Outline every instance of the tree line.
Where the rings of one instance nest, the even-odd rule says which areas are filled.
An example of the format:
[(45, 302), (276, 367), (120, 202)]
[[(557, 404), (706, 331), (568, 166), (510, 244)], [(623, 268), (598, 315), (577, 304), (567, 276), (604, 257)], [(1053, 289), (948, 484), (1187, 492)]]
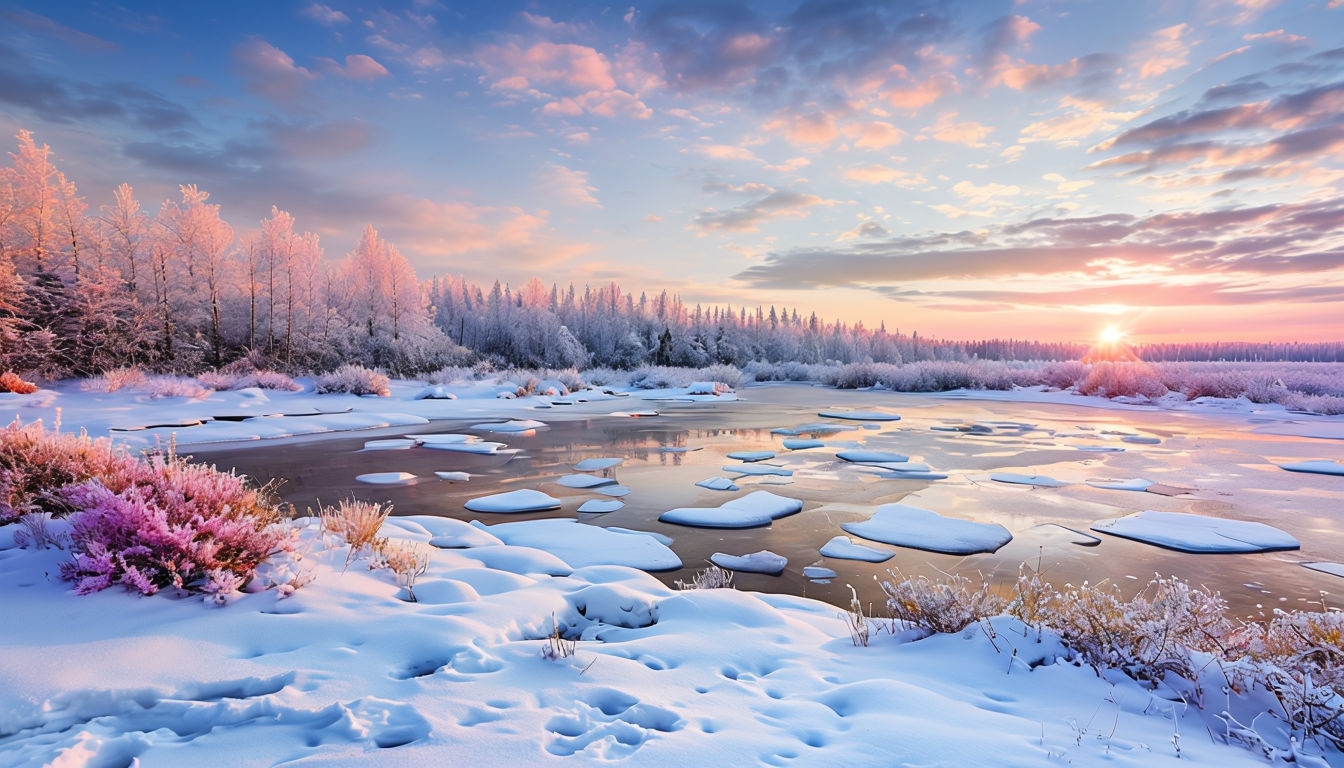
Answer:
[[(328, 370), (348, 361), (407, 375), (485, 360), (498, 366), (631, 368), (648, 364), (698, 367), (718, 363), (742, 366), (750, 362), (907, 362), (921, 360), (1070, 360), (1085, 355), (1086, 345), (1003, 339), (970, 342), (942, 340), (839, 320), (827, 322), (794, 308), (688, 305), (668, 291), (636, 296), (613, 283), (600, 286), (546, 285), (536, 277), (517, 289), (496, 281), (488, 290), (460, 277), (444, 276), (421, 281), (399, 249), (367, 225), (353, 251), (329, 260), (317, 234), (299, 230), (292, 214), (273, 206), (270, 215), (240, 234), (202, 188), (186, 184), (154, 211), (144, 209), (129, 184), (117, 186), (110, 202), (92, 211), (73, 183), (54, 165), (50, 149), (22, 130), (8, 164), (0, 169), (0, 368), (49, 379), (92, 375), (124, 366), (191, 373), (247, 358), (255, 364), (295, 372)], [(1153, 345), (1138, 350), (1145, 359), (1344, 360), (1343, 343)]]

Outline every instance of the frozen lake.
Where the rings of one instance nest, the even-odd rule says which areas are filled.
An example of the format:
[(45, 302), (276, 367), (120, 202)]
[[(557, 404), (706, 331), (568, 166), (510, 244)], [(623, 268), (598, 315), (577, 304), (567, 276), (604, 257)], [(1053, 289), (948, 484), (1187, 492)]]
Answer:
[[(737, 403), (645, 403), (661, 415), (641, 418), (614, 416), (580, 405), (533, 412), (547, 426), (531, 431), (496, 432), (470, 428), (487, 420), (435, 421), (431, 426), (222, 448), (192, 447), (194, 457), (265, 480), (283, 479), (280, 494), (300, 511), (349, 496), (393, 503), (397, 515), (428, 514), (492, 523), (551, 517), (576, 517), (586, 523), (653, 531), (669, 536), (686, 569), (656, 574), (668, 583), (691, 577), (716, 551), (736, 556), (768, 549), (789, 560), (782, 576), (738, 573), (735, 584), (745, 589), (796, 594), (848, 604), (850, 583), (882, 616), (884, 597), (875, 582), (894, 568), (908, 575), (954, 572), (1010, 585), (1022, 562), (1038, 565), (1053, 584), (1111, 581), (1128, 596), (1158, 572), (1219, 590), (1240, 617), (1282, 608), (1315, 607), (1344, 588), (1341, 578), (1306, 569), (1300, 563), (1344, 559), (1344, 477), (1288, 472), (1277, 464), (1340, 456), (1340, 440), (1270, 434), (1255, 415), (1093, 407), (779, 385), (744, 388)], [(995, 553), (957, 556), (883, 545), (850, 536), (855, 542), (895, 551), (893, 559), (877, 564), (821, 556), (819, 549), (848, 523), (867, 520), (879, 505), (895, 501), (933, 510), (943, 515), (1003, 525), (1014, 539)], [(1301, 543), (1301, 550), (1250, 554), (1187, 554), (1089, 531), (1095, 522), (1151, 509), (1264, 523), (1286, 531)], [(660, 523), (659, 515), (676, 507), (712, 507), (756, 489), (804, 501), (803, 511), (756, 529), (703, 529)], [(489, 455), (435, 449), (362, 450), (367, 441), (416, 433), (472, 433), (518, 452)], [(607, 473), (629, 490), (619, 511), (601, 513), (577, 512), (584, 501), (609, 499), (600, 488), (576, 488), (560, 482), (581, 460), (621, 458)], [(562, 501), (559, 510), (534, 513), (469, 512), (463, 505), (470, 499), (517, 489), (537, 489)], [(836, 457), (840, 450), (896, 452), (949, 477), (939, 480), (895, 478)], [(371, 485), (354, 478), (372, 473), (410, 473), (419, 479), (407, 485)], [(991, 478), (996, 474), (1059, 481), (1056, 488), (1002, 482)], [(822, 565), (838, 573), (829, 585), (802, 575), (809, 565)], [(714, 491), (695, 484), (714, 476), (732, 479), (739, 491)], [(1151, 482), (1146, 492), (1095, 486), (1133, 479)], [(821, 417), (827, 410), (868, 412), (869, 420)], [(783, 441), (814, 438), (823, 446), (789, 451)], [(728, 455), (773, 452), (775, 457), (743, 464)], [(434, 472), (469, 472), (469, 482), (443, 482)], [(842, 431), (812, 434), (806, 427), (826, 423)], [(792, 475), (734, 473), (748, 471), (788, 470)], [(1101, 539), (1089, 547), (1075, 530)], [(883, 414), (900, 414), (900, 421), (876, 420)], [(798, 436), (771, 433), (802, 427)]]

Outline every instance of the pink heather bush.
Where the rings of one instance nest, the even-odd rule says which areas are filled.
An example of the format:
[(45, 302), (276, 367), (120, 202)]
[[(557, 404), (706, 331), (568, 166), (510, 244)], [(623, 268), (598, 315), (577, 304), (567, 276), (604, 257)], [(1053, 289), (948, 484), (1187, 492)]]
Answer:
[(59, 516), (74, 510), (60, 492), (62, 488), (95, 477), (102, 477), (122, 472), (135, 463), (135, 459), (112, 447), (110, 440), (89, 438), (86, 434), (73, 435), (48, 434), (40, 422), (24, 426), (15, 421), (0, 431), (0, 524), (12, 522), (29, 513), (46, 512)]
[(136, 367), (124, 367), (107, 371), (100, 375), (90, 377), (81, 382), (80, 387), (81, 391), (104, 393), (109, 393), (129, 388), (140, 388), (146, 386), (148, 379), (144, 372)]
[(71, 516), (74, 557), (61, 565), (61, 576), (76, 583), (77, 594), (87, 594), (119, 583), (146, 596), (166, 587), (194, 592), (250, 580), (261, 562), (288, 543), (289, 536), (275, 525), (280, 515), (264, 489), (251, 489), (246, 478), (169, 455), (157, 455), (128, 466), (111, 475), (66, 487), (61, 494), (69, 507), (80, 510)]
[(356, 364), (346, 364), (332, 372), (317, 377), (315, 384), (315, 392), (320, 394), (331, 393), (347, 393), (359, 395), (375, 395), (385, 397), (390, 396), (390, 380), (386, 375)]
[(1090, 370), (1076, 389), (1082, 394), (1108, 397), (1129, 396), (1141, 396), (1151, 398), (1158, 398), (1166, 394), (1169, 388), (1159, 377), (1152, 367), (1142, 362), (1121, 361), (1117, 362), (1104, 361), (1093, 364)]

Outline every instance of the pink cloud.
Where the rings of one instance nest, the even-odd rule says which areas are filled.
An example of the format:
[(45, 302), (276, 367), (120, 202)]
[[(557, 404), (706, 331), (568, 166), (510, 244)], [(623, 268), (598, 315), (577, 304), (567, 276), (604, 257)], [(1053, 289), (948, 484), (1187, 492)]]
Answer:
[(233, 48), (233, 57), (236, 65), (243, 77), (247, 89), (277, 103), (288, 106), (297, 98), (303, 95), (307, 83), (315, 78), (314, 74), (306, 68), (297, 66), (291, 57), (278, 48), (259, 38), (253, 37)]
[(773, 133), (781, 133), (790, 141), (796, 144), (808, 144), (825, 145), (831, 143), (839, 134), (832, 116), (824, 112), (813, 112), (801, 115), (785, 115), (766, 122), (763, 126), (764, 129)]
[(943, 113), (933, 125), (926, 128), (921, 132), (939, 141), (977, 148), (986, 146), (984, 141), (995, 129), (974, 121), (955, 122), (958, 113)]
[(881, 165), (872, 165), (849, 168), (844, 171), (844, 176), (849, 179), (869, 184), (893, 183), (899, 186), (908, 187), (915, 187), (927, 184), (927, 180), (923, 175)]
[(905, 133), (889, 123), (878, 121), (872, 121), (847, 125), (843, 129), (843, 134), (854, 140), (855, 146), (863, 148), (879, 149), (898, 144), (904, 137)]
[(902, 81), (882, 87), (879, 92), (880, 97), (894, 108), (914, 112), (937, 101), (945, 94), (955, 93), (959, 88), (955, 77), (948, 73), (936, 74), (917, 82)]
[(631, 94), (620, 90), (601, 91), (595, 90), (572, 97), (565, 97), (545, 104), (542, 109), (544, 115), (573, 117), (586, 113), (602, 117), (612, 118), (624, 115), (639, 120), (644, 120), (653, 116), (653, 111), (643, 102)]
[(373, 80), (390, 75), (389, 71), (380, 63), (371, 57), (363, 54), (354, 54), (346, 56), (344, 66), (330, 58), (324, 58), (317, 60), (323, 70), (331, 74), (351, 79)]
[(1189, 30), (1188, 24), (1181, 23), (1157, 31), (1152, 37), (1137, 53), (1139, 60), (1139, 75), (1141, 79), (1149, 79), (1186, 65), (1189, 55), (1189, 46), (1184, 39)]
[(990, 70), (987, 85), (991, 87), (1001, 85), (1020, 91), (1028, 87), (1047, 84), (1078, 75), (1081, 67), (1080, 61), (1076, 57), (1067, 62), (1053, 65), (1028, 63), (1021, 60), (1012, 61), (1006, 56), (999, 56)]
[(314, 2), (307, 5), (300, 14), (325, 26), (333, 26), (337, 24), (350, 23), (350, 18), (344, 13), (319, 3)]
[(579, 90), (613, 91), (617, 86), (608, 60), (594, 49), (586, 46), (541, 42), (525, 48), (512, 43), (482, 48), (478, 53), (478, 60), (494, 79), (525, 77), (530, 83), (560, 84)]
[(541, 187), (553, 195), (562, 204), (576, 204), (602, 208), (601, 204), (593, 194), (599, 190), (588, 182), (588, 172), (575, 170), (555, 163), (547, 163), (540, 177)]

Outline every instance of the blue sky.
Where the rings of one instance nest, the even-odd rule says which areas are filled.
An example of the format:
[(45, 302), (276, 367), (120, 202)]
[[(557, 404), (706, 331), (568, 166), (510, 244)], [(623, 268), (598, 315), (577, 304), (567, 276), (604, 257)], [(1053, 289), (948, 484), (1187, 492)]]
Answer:
[(299, 228), (319, 232), (329, 259), (344, 256), (368, 222), (399, 247), (420, 272), (523, 284), (527, 279), (678, 292), (688, 302), (779, 305), (931, 336), (1086, 340), (1113, 323), (1140, 340), (1342, 338), (1344, 328), (1344, 1), (1022, 2), (785, 3), (678, 2), (610, 6), (585, 3), (0, 3), (0, 131), (32, 130), (96, 211), (125, 180), (151, 211), (181, 183), (201, 186), (240, 232), (254, 226), (275, 205), (294, 214)]

